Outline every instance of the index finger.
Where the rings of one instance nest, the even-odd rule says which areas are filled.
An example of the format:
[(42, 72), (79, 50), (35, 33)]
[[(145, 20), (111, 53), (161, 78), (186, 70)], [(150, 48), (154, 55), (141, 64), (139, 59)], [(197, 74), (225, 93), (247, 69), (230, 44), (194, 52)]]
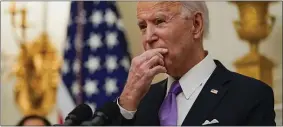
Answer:
[(149, 60), (150, 59), (154, 56), (157, 55), (163, 59), (162, 53), (163, 54), (164, 54), (168, 52), (168, 49), (162, 48), (155, 48), (157, 49), (152, 49), (148, 50), (141, 55), (145, 60)]

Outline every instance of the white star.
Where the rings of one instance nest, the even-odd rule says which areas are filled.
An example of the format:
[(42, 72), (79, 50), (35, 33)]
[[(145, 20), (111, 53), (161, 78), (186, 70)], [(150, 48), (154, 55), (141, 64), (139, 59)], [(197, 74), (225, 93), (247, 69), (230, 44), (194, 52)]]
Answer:
[(115, 23), (117, 19), (115, 14), (111, 9), (107, 9), (105, 13), (105, 21), (106, 21), (108, 26), (111, 26)]
[(95, 50), (101, 47), (102, 46), (101, 37), (99, 34), (92, 33), (90, 39), (89, 38), (88, 42), (92, 50)]
[(127, 72), (130, 66), (130, 63), (128, 57), (125, 56), (120, 62), (120, 63), (124, 68)]
[(64, 50), (67, 51), (70, 49), (70, 40), (68, 36), (65, 43), (65, 45)]
[(117, 69), (118, 65), (117, 64), (117, 57), (115, 56), (107, 56), (106, 59), (106, 68), (108, 72), (113, 72), (113, 70)]
[(85, 64), (84, 66), (89, 69), (90, 73), (93, 73), (99, 69), (100, 69), (100, 59), (101, 58), (97, 57), (90, 56), (88, 59), (88, 60)]
[(67, 74), (69, 71), (69, 63), (67, 59), (65, 59), (64, 62), (62, 69), (63, 74)]
[(74, 95), (78, 95), (80, 91), (79, 84), (78, 85), (77, 81), (74, 81), (71, 87), (72, 91), (72, 92)]
[(96, 103), (92, 102), (86, 102), (86, 104), (90, 106), (93, 112), (94, 113), (96, 109), (97, 105)]
[(123, 20), (119, 19), (118, 20), (116, 23), (117, 28), (122, 31), (123, 29), (124, 31), (124, 26), (122, 21)]
[(107, 96), (111, 96), (111, 94), (118, 92), (117, 81), (117, 79), (107, 78), (106, 79), (104, 87), (105, 91)]
[(76, 23), (81, 24), (82, 24), (82, 25), (86, 23), (86, 14), (85, 10), (81, 10), (78, 16), (75, 17)]
[(96, 26), (100, 25), (102, 23), (103, 19), (102, 12), (98, 10), (94, 10), (93, 14), (92, 12), (91, 20), (92, 18), (92, 23)]
[(76, 74), (77, 73), (80, 71), (80, 63), (78, 62), (81, 62), (77, 59), (75, 59), (75, 62), (73, 64), (73, 70)]
[(98, 94), (99, 92), (98, 87), (97, 89), (98, 81), (96, 80), (86, 80), (86, 84), (84, 86), (84, 90), (89, 98), (91, 96), (94, 94)]
[(117, 33), (115, 32), (111, 32), (109, 33), (108, 31), (106, 38), (106, 42), (109, 49), (111, 49), (116, 45), (117, 45), (118, 42), (117, 37)]

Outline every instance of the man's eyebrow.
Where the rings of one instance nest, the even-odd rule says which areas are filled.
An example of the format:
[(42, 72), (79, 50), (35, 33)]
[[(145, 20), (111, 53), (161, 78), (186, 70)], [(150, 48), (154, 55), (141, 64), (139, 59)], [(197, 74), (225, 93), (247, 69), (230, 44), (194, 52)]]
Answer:
[(159, 16), (164, 17), (168, 16), (168, 14), (166, 14), (163, 12), (157, 12), (154, 17), (161, 17)]
[[(147, 18), (149, 19), (145, 19), (151, 21), (152, 21), (156, 19), (157, 18), (168, 18), (169, 14), (168, 14), (163, 11), (159, 11), (154, 14), (150, 15), (151, 16)], [(141, 25), (146, 21), (144, 19), (137, 19), (137, 25)]]
[(139, 20), (138, 19), (137, 24), (139, 27), (143, 22), (144, 24), (144, 20)]

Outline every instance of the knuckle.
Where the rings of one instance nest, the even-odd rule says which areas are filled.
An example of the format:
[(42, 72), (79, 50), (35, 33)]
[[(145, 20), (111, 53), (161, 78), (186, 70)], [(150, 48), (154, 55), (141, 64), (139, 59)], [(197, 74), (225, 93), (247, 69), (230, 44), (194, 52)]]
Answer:
[(153, 61), (159, 61), (159, 57), (158, 56), (154, 56), (153, 59)]
[(132, 65), (136, 66), (139, 65), (140, 61), (141, 60), (137, 57), (136, 57), (132, 59)]
[(147, 70), (145, 74), (146, 79), (147, 78), (150, 78), (151, 76), (151, 71), (149, 70)]
[(161, 66), (157, 66), (156, 68), (156, 72), (158, 72), (162, 70), (162, 67)]
[(136, 57), (132, 59), (131, 62), (134, 66), (135, 65), (137, 60), (136, 61), (137, 58)]
[(143, 58), (142, 59), (146, 61), (150, 58), (146, 55), (141, 57)]
[(162, 55), (158, 52), (154, 52), (157, 53), (155, 54), (160, 56)]
[(141, 69), (141, 73), (144, 75), (146, 75), (148, 72), (149, 71), (145, 69)]
[(157, 55), (153, 57), (156, 59), (160, 59), (159, 58)]
[(145, 71), (143, 70), (146, 70), (140, 67), (137, 67), (135, 71), (135, 75), (139, 78), (143, 76), (145, 73)]
[(160, 62), (163, 66), (164, 62), (162, 59), (159, 59)]
[(150, 52), (152, 50), (147, 50), (142, 54), (146, 54)]

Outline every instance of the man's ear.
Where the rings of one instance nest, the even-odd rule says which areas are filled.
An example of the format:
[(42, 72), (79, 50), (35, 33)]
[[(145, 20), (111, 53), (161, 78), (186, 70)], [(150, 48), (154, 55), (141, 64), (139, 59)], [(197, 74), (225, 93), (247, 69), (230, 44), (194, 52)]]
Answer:
[(203, 25), (204, 27), (203, 14), (200, 12), (196, 12), (194, 13), (193, 24), (193, 37), (196, 39), (201, 37), (203, 33)]

